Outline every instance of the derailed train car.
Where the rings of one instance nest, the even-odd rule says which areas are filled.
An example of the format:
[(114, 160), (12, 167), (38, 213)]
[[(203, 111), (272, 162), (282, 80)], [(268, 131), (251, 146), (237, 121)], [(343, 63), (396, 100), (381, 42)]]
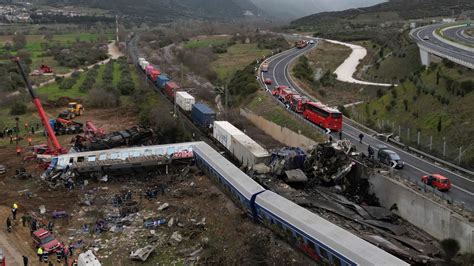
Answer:
[(264, 224), (272, 229), (316, 261), (332, 265), (410, 265), (403, 261), (347, 231), (294, 203), (264, 188), (236, 167), (206, 143), (200, 142), (193, 146), (194, 159), (197, 165), (215, 179), (225, 190), (248, 214), (251, 218)]

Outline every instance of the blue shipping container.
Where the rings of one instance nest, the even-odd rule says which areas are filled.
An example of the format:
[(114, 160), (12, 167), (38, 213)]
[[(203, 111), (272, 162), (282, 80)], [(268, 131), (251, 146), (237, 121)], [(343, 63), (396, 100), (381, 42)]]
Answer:
[(164, 75), (159, 75), (155, 81), (156, 85), (161, 89), (163, 89), (165, 86), (166, 82), (167, 82), (171, 79), (168, 76)]
[(210, 128), (210, 127), (214, 122), (216, 115), (216, 113), (206, 105), (202, 103), (195, 103), (192, 108), (191, 115), (193, 123), (199, 127), (204, 128)]

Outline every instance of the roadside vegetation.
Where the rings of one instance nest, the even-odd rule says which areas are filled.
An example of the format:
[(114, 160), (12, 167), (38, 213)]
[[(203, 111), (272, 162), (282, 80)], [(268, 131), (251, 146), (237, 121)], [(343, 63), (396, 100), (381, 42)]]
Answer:
[(420, 132), (421, 142), (418, 148), (429, 152), (430, 137), (433, 136), (432, 152), (441, 157), (443, 153), (443, 141), (447, 142), (448, 148), (446, 152), (446, 159), (456, 162), (456, 158), (459, 153), (459, 147), (464, 147), (462, 165), (473, 168), (474, 162), (474, 148), (471, 137), (474, 133), (474, 119), (472, 115), (474, 111), (472, 103), (474, 99), (474, 71), (456, 65), (448, 61), (441, 64), (433, 64), (425, 70), (420, 70), (413, 73), (397, 87), (385, 91), (379, 90), (377, 99), (352, 109), (352, 117), (364, 123), (370, 127), (385, 131), (392, 131), (398, 135), (400, 125), (401, 134), (401, 140), (417, 147), (417, 132)]

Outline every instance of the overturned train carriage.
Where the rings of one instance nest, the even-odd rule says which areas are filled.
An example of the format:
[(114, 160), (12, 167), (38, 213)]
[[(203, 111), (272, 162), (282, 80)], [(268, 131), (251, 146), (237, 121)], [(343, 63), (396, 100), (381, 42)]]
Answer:
[(189, 159), (193, 157), (192, 149), (196, 142), (181, 143), (149, 146), (104, 150), (87, 152), (71, 153), (58, 156), (53, 158), (45, 174), (69, 169), (79, 172), (96, 172), (121, 171), (128, 170), (132, 168), (141, 168), (152, 167), (170, 163), (171, 160)]
[(198, 166), (214, 178), (247, 212), (252, 218), (263, 223), (284, 237), (308, 255), (317, 261), (334, 265), (409, 265), (403, 261), (364, 240), (290, 201), (264, 188), (236, 167), (216, 151), (204, 142), (199, 142), (193, 147), (194, 157)]

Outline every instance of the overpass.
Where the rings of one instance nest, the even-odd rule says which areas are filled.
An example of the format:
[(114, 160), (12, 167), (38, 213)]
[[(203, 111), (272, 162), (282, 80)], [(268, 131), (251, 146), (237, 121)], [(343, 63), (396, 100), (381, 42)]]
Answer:
[(441, 28), (444, 24), (435, 24), (414, 29), (410, 32), (410, 36), (417, 44), (420, 50), (420, 55), (422, 64), (427, 66), (437, 57), (446, 59), (474, 70), (474, 48), (462, 44), (466, 39), (470, 41), (470, 38), (464, 38), (458, 42), (458, 34), (451, 35), (451, 30), (448, 31), (449, 35), (454, 37), (452, 41), (441, 37), (435, 31)]

